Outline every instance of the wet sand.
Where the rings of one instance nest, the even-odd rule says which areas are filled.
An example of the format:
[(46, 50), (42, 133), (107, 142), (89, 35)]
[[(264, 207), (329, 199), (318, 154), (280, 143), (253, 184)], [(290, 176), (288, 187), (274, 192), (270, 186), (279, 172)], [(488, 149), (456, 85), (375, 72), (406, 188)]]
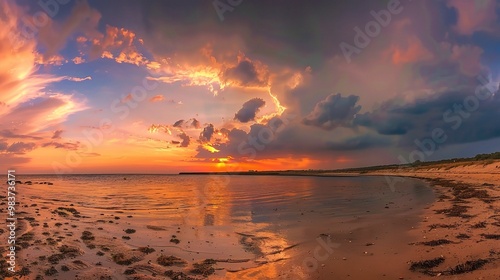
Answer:
[[(413, 241), (398, 248), (397, 253), (400, 259), (393, 262), (394, 270), (399, 272), (399, 279), (429, 279), (437, 277), (444, 279), (500, 279), (500, 161), (485, 161), (481, 162), (449, 163), (423, 167), (380, 170), (373, 172), (356, 173), (359, 175), (404, 176), (396, 180), (386, 177), (396, 184), (403, 184), (407, 177), (421, 178), (432, 184), (438, 199), (420, 215), (418, 225), (405, 229)], [(377, 261), (369, 265), (369, 269), (357, 268), (365, 272), (358, 274), (364, 279), (396, 279), (382, 276), (381, 272), (377, 272)], [(336, 270), (332, 269), (319, 276), (324, 277)], [(358, 264), (352, 264), (352, 269), (356, 271)], [(344, 276), (334, 279), (350, 279)], [(357, 174), (350, 171), (349, 175)]]

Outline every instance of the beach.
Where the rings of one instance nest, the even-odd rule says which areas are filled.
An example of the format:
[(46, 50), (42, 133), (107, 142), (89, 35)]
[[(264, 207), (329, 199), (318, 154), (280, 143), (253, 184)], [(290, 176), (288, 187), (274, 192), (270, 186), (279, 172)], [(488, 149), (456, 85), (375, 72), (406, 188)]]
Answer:
[[(318, 176), (176, 176), (130, 176), (124, 175), (64, 178), (44, 177), (29, 177), (20, 185), (17, 240), (17, 279), (424, 279), (438, 277), (453, 279), (496, 279), (499, 274), (498, 228), (499, 222), (498, 185), (500, 181), (492, 165), (448, 168), (444, 167), (414, 170), (380, 170), (371, 173), (325, 174)], [(459, 175), (464, 183), (456, 184), (450, 180)], [(1, 231), (1, 238), (6, 239), (8, 231)], [(388, 178), (397, 183), (392, 186), (387, 184)]]
[(433, 164), (429, 166), (413, 167), (391, 168), (365, 172), (349, 172), (348, 175), (402, 176), (398, 178), (385, 177), (391, 182), (397, 185), (405, 182), (406, 177), (420, 178), (427, 181), (432, 185), (437, 197), (436, 201), (421, 214), (417, 226), (408, 230), (413, 242), (409, 243), (410, 249), (401, 257), (407, 261), (409, 268), (413, 268), (413, 272), (401, 274), (404, 279), (423, 279), (437, 277), (455, 279), (500, 279), (500, 251), (499, 247), (500, 231), (500, 161), (471, 161), (451, 163)]

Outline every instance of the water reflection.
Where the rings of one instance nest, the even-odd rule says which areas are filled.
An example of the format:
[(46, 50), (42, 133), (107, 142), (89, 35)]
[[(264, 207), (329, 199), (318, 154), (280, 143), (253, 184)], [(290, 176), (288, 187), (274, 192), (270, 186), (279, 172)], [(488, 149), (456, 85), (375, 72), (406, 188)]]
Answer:
[[(360, 178), (282, 177), (264, 176), (183, 176), (127, 175), (127, 180), (123, 180), (123, 175), (104, 175), (94, 176), (82, 175), (78, 176), (51, 177), (31, 176), (25, 180), (40, 181), (52, 181), (54, 185), (41, 185), (23, 186), (25, 195), (52, 203), (72, 204), (81, 207), (81, 212), (94, 220), (103, 214), (122, 212), (134, 216), (133, 225), (138, 229), (144, 229), (141, 240), (138, 236), (134, 241), (136, 246), (172, 247), (168, 241), (171, 234), (176, 234), (181, 241), (174, 253), (186, 259), (197, 260), (210, 258), (218, 260), (217, 267), (225, 269), (216, 271), (215, 279), (277, 279), (293, 269), (295, 275), (308, 275), (307, 267), (301, 265), (302, 259), (314, 244), (314, 240), (322, 233), (341, 229), (341, 222), (355, 219), (359, 221), (377, 213), (392, 215), (400, 214), (432, 199), (432, 192), (417, 181), (409, 180), (407, 185), (398, 187), (394, 193), (385, 184), (385, 178)], [(385, 208), (390, 202), (391, 208)]]

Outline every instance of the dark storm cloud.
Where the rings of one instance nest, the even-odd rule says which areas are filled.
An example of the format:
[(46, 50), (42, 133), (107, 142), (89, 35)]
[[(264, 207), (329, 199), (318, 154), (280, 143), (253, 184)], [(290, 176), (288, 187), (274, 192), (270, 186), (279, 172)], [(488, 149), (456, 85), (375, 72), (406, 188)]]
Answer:
[(200, 134), (199, 140), (202, 142), (209, 142), (211, 139), (215, 131), (213, 124), (210, 124), (206, 126)]
[(255, 65), (250, 61), (241, 61), (238, 65), (232, 68), (227, 69), (224, 74), (224, 78), (237, 81), (240, 85), (245, 86), (263, 86), (267, 85), (267, 79), (261, 79), (258, 74)]
[(181, 119), (181, 120), (176, 121), (173, 125), (173, 127), (180, 127), (184, 124), (184, 120)]
[(186, 134), (184, 132), (178, 135), (182, 140), (181, 144), (180, 142), (180, 147), (188, 147), (190, 143), (190, 137)]
[(254, 98), (249, 100), (243, 104), (241, 109), (236, 113), (234, 118), (235, 120), (239, 120), (240, 122), (245, 123), (255, 119), (257, 113), (258, 113), (259, 109), (265, 105), (265, 101), (263, 99), (259, 98)]
[(412, 102), (405, 103), (395, 102), (387, 102), (378, 109), (368, 113), (358, 115), (354, 123), (360, 126), (364, 126), (386, 135), (401, 135), (400, 144), (404, 146), (413, 145), (417, 139), (432, 137), (434, 129), (440, 129), (447, 135), (444, 145), (475, 142), (500, 137), (500, 123), (496, 122), (500, 117), (500, 94), (498, 94), (498, 87), (488, 90), (484, 88), (479, 91), (475, 91), (479, 88), (463, 87), (455, 90), (451, 90), (424, 97), (419, 98)]
[(340, 126), (344, 127), (348, 127), (352, 126), (352, 121), (354, 117), (360, 110), (361, 106), (356, 106), (359, 99), (359, 96), (350, 95), (346, 97), (342, 97), (341, 94), (331, 94), (324, 100), (317, 103), (313, 111), (303, 119), (303, 124), (322, 128), (328, 130), (334, 129)]
[(340, 151), (347, 151), (360, 150), (377, 147), (386, 147), (390, 146), (392, 142), (391, 142), (389, 138), (385, 137), (376, 136), (368, 134), (362, 134), (339, 141), (335, 142), (326, 142), (327, 149), (331, 150)]
[(324, 156), (330, 153), (336, 153), (351, 150), (361, 150), (379, 147), (386, 147), (390, 145), (391, 141), (390, 137), (376, 135), (372, 133), (364, 134), (337, 140), (333, 133), (323, 130), (319, 130), (320, 133), (331, 133), (332, 137), (315, 137), (319, 134), (314, 132), (318, 128), (310, 127), (305, 127), (300, 124), (285, 123), (278, 117), (274, 117), (265, 124), (252, 124), (248, 132), (240, 129), (234, 128), (230, 130), (225, 129), (221, 129), (221, 133), (227, 136), (227, 141), (223, 143), (213, 143), (212, 146), (220, 152), (214, 153), (206, 150), (200, 146), (196, 157), (201, 158), (217, 158), (230, 156), (235, 159), (269, 159), (278, 157), (299, 156), (309, 156), (313, 155)]
[(201, 158), (214, 158), (231, 156), (235, 158), (240, 158), (244, 155), (239, 150), (239, 145), (248, 139), (248, 135), (245, 131), (235, 128), (227, 131), (227, 135), (228, 141), (225, 143), (216, 143), (212, 146), (220, 151), (216, 153), (212, 153), (206, 150), (199, 146), (197, 150), (198, 152), (196, 157)]
[[(217, 49), (224, 51), (226, 45), (231, 45), (237, 40), (247, 55), (257, 55), (263, 58), (268, 57), (277, 62), (301, 67), (322, 65), (326, 60), (324, 58), (341, 53), (339, 45), (343, 40), (352, 43), (354, 33), (353, 28), (357, 25), (361, 26), (373, 19), (370, 14), (371, 10), (377, 10), (386, 9), (387, 1), (335, 1), (321, 0), (313, 3), (299, 0), (277, 1), (244, 1), (232, 11), (224, 14), (225, 21), (221, 21), (211, 1), (198, 2), (194, 1), (148, 1), (142, 5), (144, 28), (152, 35), (145, 42), (152, 40), (156, 41), (151, 47), (155, 53), (164, 54), (179, 50), (191, 52), (197, 50), (205, 44), (210, 43)], [(124, 9), (125, 4), (118, 2), (118, 9)], [(117, 11), (104, 11), (105, 16)], [(347, 28), (337, 28), (343, 25)]]

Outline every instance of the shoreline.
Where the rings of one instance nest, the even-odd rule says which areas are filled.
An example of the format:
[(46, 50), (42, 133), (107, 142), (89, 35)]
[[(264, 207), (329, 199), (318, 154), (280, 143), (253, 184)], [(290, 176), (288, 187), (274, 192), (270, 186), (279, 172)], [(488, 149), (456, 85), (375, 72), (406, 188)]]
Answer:
[[(399, 180), (414, 178), (424, 181), (435, 194), (435, 200), (427, 203), (410, 215), (400, 212), (388, 215), (383, 212), (371, 217), (354, 217), (342, 225), (342, 231), (335, 231), (335, 224), (318, 224), (316, 231), (321, 230), (323, 236), (332, 236), (332, 242), (343, 244), (323, 261), (317, 263), (318, 267), (307, 279), (389, 279), (427, 279), (438, 276), (447, 279), (496, 279), (500, 277), (500, 252), (498, 244), (500, 221), (500, 184), (499, 161), (484, 165), (481, 163), (413, 169), (393, 169), (362, 172), (308, 174), (285, 174), (291, 176), (344, 177), (385, 176), (399, 184), (405, 184)], [(42, 203), (41, 197), (25, 197), (22, 209), (21, 229), (19, 233), (20, 264), (22, 268), (31, 262), (35, 269), (19, 271), (19, 279), (37, 279), (38, 275), (50, 278), (59, 275), (89, 279), (112, 276), (121, 279), (151, 279), (147, 275), (169, 278), (176, 277), (198, 279), (222, 279), (217, 271), (223, 268), (227, 271), (225, 279), (232, 279), (246, 274), (250, 275), (259, 269), (274, 268), (277, 279), (292, 266), (302, 263), (311, 254), (295, 245), (282, 249), (296, 256), (285, 263), (279, 254), (271, 267), (241, 268), (247, 260), (244, 256), (225, 260), (199, 256), (191, 260), (191, 254), (176, 248), (176, 237), (183, 242), (197, 239), (186, 234), (189, 228), (182, 226), (176, 228), (153, 224), (143, 227), (135, 224), (141, 213), (125, 213), (119, 209), (105, 209), (92, 213), (68, 201), (54, 199)], [(267, 237), (240, 235), (239, 240), (227, 240), (234, 242), (254, 246), (250, 241), (268, 240)], [(161, 237), (173, 235), (167, 246), (158, 246), (149, 240), (156, 240), (162, 243)], [(380, 194), (392, 191), (381, 185)], [(184, 274), (174, 267), (183, 267)], [(309, 249), (313, 250), (316, 244), (311, 243)]]
[(408, 268), (412, 272), (403, 279), (428, 278), (439, 276), (451, 279), (500, 279), (500, 248), (499, 244), (500, 210), (500, 160), (492, 162), (473, 162), (445, 164), (415, 168), (392, 169), (358, 173), (357, 176), (387, 176), (403, 178), (416, 178), (428, 182), (436, 194), (436, 200), (420, 215), (420, 221), (417, 226), (409, 231), (415, 241), (410, 244), (413, 257), (408, 262)]

